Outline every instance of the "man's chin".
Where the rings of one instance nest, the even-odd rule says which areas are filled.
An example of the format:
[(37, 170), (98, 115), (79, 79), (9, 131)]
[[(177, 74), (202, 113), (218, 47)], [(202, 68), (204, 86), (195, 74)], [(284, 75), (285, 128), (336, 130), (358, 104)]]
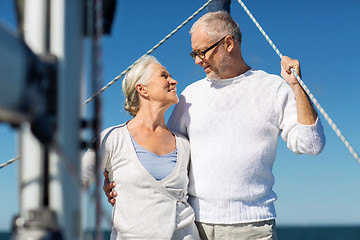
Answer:
[(206, 75), (208, 79), (213, 80), (220, 80), (221, 78), (216, 74), (212, 72), (210, 73), (209, 73)]

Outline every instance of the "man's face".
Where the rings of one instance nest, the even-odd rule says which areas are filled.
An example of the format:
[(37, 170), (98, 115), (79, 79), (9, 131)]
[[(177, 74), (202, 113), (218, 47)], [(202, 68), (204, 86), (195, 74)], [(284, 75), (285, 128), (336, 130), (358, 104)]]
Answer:
[[(226, 55), (224, 49), (220, 47), (224, 41), (220, 41), (218, 45), (210, 50), (206, 52), (204, 57), (195, 56), (195, 64), (199, 65), (203, 68), (209, 79), (221, 79), (223, 67), (224, 67), (224, 59), (226, 62), (225, 55)], [(212, 41), (209, 38), (207, 34), (204, 30), (202, 26), (198, 26), (192, 34), (191, 38), (192, 48), (194, 52), (203, 51), (207, 49), (215, 43), (220, 40)]]

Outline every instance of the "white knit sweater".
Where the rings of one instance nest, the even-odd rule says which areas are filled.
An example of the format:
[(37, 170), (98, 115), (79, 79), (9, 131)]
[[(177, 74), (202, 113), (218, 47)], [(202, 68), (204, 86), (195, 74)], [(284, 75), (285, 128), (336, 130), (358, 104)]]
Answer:
[(189, 201), (195, 212), (197, 222), (228, 224), (251, 222), (276, 218), (274, 203), (277, 197), (272, 189), (274, 182), (272, 171), (275, 158), (278, 138), (280, 133), (283, 140), (287, 142), (287, 147), (294, 152), (315, 155), (321, 152), (325, 143), (325, 138), (322, 126), (318, 118), (316, 124), (307, 126), (297, 123), (297, 109), (294, 95), (289, 85), (279, 76), (271, 75), (259, 70), (252, 69), (237, 77), (225, 80), (214, 80), (204, 79), (196, 82), (187, 87), (180, 96), (180, 102), (176, 105), (167, 125), (173, 130), (181, 133), (189, 138), (191, 149), (191, 163), (189, 175)]

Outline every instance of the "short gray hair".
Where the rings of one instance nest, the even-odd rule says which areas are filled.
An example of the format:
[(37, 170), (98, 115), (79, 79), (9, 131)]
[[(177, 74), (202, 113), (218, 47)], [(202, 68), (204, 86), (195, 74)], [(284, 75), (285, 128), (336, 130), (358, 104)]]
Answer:
[(148, 84), (152, 73), (150, 70), (150, 66), (154, 64), (160, 64), (157, 59), (153, 56), (148, 55), (144, 57), (129, 70), (125, 76), (122, 83), (122, 89), (125, 96), (125, 110), (129, 112), (132, 116), (136, 116), (140, 106), (139, 96), (135, 88), (136, 84), (140, 83), (145, 85)]
[(218, 39), (227, 35), (231, 35), (240, 45), (241, 43), (242, 35), (239, 26), (233, 19), (230, 14), (224, 11), (218, 11), (216, 12), (211, 12), (207, 13), (197, 20), (193, 25), (190, 31), (191, 35), (200, 26), (204, 27), (210, 39), (214, 41)]

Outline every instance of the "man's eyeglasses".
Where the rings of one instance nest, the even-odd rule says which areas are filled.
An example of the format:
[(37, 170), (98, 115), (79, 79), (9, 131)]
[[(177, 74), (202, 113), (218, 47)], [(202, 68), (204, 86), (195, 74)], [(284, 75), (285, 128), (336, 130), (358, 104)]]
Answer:
[(207, 52), (212, 49), (216, 47), (221, 41), (225, 39), (227, 35), (226, 35), (217, 42), (215, 43), (205, 50), (204, 51), (196, 50), (190, 53), (190, 56), (194, 59), (195, 59), (197, 55), (200, 59), (204, 59), (205, 57), (206, 52)]

